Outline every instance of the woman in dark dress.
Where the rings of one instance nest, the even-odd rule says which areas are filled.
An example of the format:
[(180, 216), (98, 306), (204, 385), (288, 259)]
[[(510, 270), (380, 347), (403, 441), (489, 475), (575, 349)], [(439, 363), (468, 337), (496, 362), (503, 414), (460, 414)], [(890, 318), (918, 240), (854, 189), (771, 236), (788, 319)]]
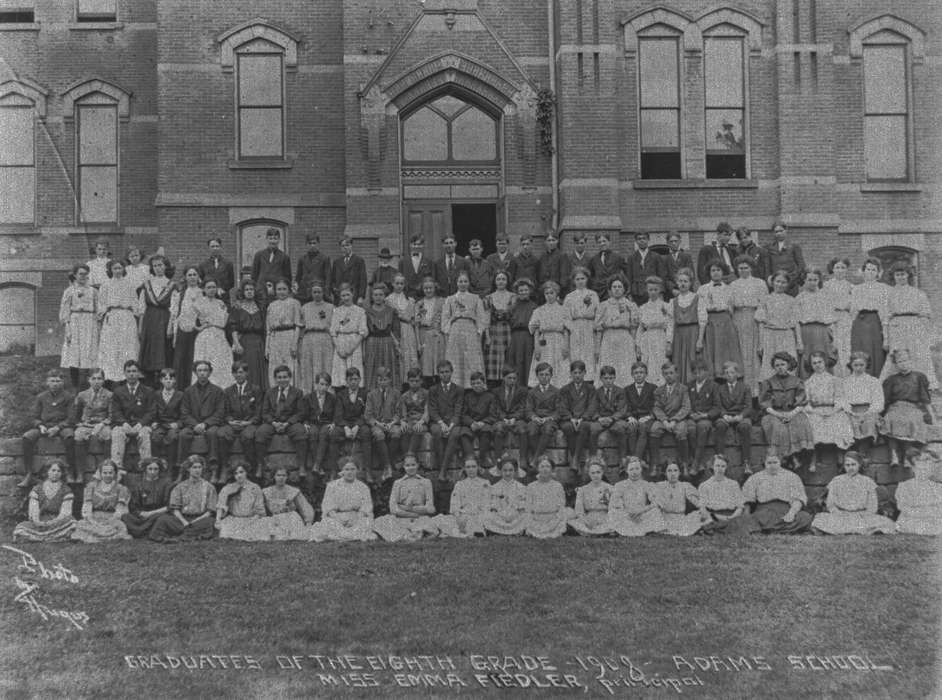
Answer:
[(366, 318), (368, 333), (363, 345), (364, 385), (369, 391), (376, 387), (376, 371), (383, 366), (390, 372), (391, 386), (397, 388), (402, 385), (404, 378), (400, 376), (401, 371), (400, 352), (400, 324), (398, 314), (386, 302), (387, 289), (384, 283), (375, 284), (370, 292), (371, 302), (366, 308)]
[(900, 451), (900, 442), (910, 443), (916, 446), (924, 445), (928, 440), (928, 430), (927, 425), (932, 423), (929, 408), (931, 401), (928, 378), (922, 373), (912, 369), (912, 357), (908, 349), (895, 349), (891, 355), (896, 371), (883, 382), (885, 413), (880, 431), (886, 439), (890, 452), (890, 464), (895, 467), (904, 463), (904, 456)]
[(785, 461), (788, 467), (796, 467), (797, 454), (813, 455), (814, 441), (811, 426), (804, 411), (807, 399), (803, 382), (794, 373), (797, 368), (797, 360), (788, 352), (777, 352), (772, 358), (771, 365), (775, 373), (760, 384), (758, 403), (764, 414), (761, 423), (768, 443), (769, 451)]
[(172, 363), (172, 328), (170, 322), (171, 314), (170, 310), (174, 287), (171, 282), (174, 272), (165, 256), (155, 255), (150, 260), (150, 278), (144, 282), (140, 293), (145, 308), (140, 324), (140, 364), (146, 381), (154, 386), (159, 387), (158, 373)]
[(205, 462), (203, 458), (197, 455), (191, 455), (186, 462), (186, 470), (189, 477), (177, 484), (171, 492), (167, 512), (158, 515), (149, 534), (149, 539), (159, 542), (189, 541), (203, 539), (211, 539), (216, 535), (214, 526), (217, 501), (217, 493), (212, 484), (202, 478)]
[(240, 298), (234, 302), (230, 310), (229, 323), (233, 341), (233, 352), (235, 356), (245, 362), (248, 366), (249, 382), (261, 387), (263, 391), (268, 389), (268, 369), (264, 351), (265, 339), (265, 314), (256, 301), (256, 290), (253, 280), (242, 281)]
[(507, 349), (506, 365), (516, 370), (519, 384), (525, 386), (529, 376), (534, 347), (534, 339), (529, 329), (529, 323), (537, 304), (530, 298), (534, 288), (532, 281), (526, 278), (518, 278), (514, 284), (514, 290), (516, 294), (516, 300), (512, 302), (509, 313), (510, 339)]
[(178, 382), (178, 388), (182, 391), (188, 387), (191, 379), (195, 341), (198, 332), (195, 328), (197, 314), (194, 305), (203, 295), (199, 270), (191, 266), (184, 271), (184, 279), (180, 288), (174, 291), (171, 300), (171, 321), (173, 332), (173, 368), (175, 369)]
[(170, 479), (165, 478), (166, 464), (162, 459), (152, 458), (143, 462), (143, 477), (131, 490), (131, 499), (129, 505), (129, 512), (121, 516), (130, 535), (135, 538), (146, 538), (160, 515), (167, 513), (172, 485)]

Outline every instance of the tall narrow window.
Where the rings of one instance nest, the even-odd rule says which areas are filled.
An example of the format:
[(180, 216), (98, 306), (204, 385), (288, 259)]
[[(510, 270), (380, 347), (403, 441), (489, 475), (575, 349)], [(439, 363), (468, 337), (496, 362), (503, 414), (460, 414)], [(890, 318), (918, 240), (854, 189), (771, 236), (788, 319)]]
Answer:
[(284, 107), (283, 54), (280, 47), (263, 40), (257, 40), (239, 48), (237, 58), (237, 77), (238, 147), (239, 157), (243, 159), (262, 158), (283, 158), (285, 154), (284, 121)]
[(704, 38), (706, 176), (710, 179), (746, 177), (746, 152), (744, 78), (744, 41), (738, 37), (719, 36)]
[(34, 105), (28, 98), (12, 93), (0, 100), (0, 223), (34, 223), (35, 214)]
[(640, 117), (641, 173), (642, 179), (678, 179), (682, 177), (680, 138), (680, 121), (681, 107), (679, 85), (679, 39), (675, 37), (665, 37), (639, 38), (639, 95)]
[(77, 22), (114, 22), (117, 18), (117, 4), (116, 0), (77, 0)]
[(76, 104), (76, 113), (78, 156), (79, 221), (85, 223), (117, 223), (118, 159), (118, 107), (109, 97), (100, 93), (93, 93)]
[(864, 152), (867, 179), (872, 181), (905, 180), (909, 178), (909, 113), (907, 55), (907, 46), (901, 43), (893, 44), (876, 43), (863, 45), (864, 91)]

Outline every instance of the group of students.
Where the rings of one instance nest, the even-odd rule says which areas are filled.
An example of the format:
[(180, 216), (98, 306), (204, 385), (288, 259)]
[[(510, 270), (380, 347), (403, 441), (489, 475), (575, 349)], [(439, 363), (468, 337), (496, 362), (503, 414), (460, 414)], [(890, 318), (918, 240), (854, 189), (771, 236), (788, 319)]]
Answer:
[(219, 491), (204, 478), (204, 458), (194, 455), (186, 460), (187, 477), (175, 484), (165, 476), (165, 463), (159, 458), (144, 459), (142, 477), (129, 488), (119, 482), (116, 465), (107, 459), (85, 490), (80, 520), (72, 518), (73, 493), (62, 480), (64, 463), (58, 459), (48, 465), (44, 479), (30, 494), (28, 519), (14, 527), (14, 541), (75, 541), (93, 543), (135, 538), (172, 542), (219, 538), (259, 542), (278, 540), (325, 541), (413, 541), (430, 537), (464, 538), (487, 535), (526, 535), (541, 539), (558, 537), (569, 531), (583, 536), (705, 535), (794, 534), (942, 534), (942, 483), (932, 480), (935, 462), (928, 453), (914, 459), (914, 477), (898, 486), (895, 499), (900, 513), (895, 522), (879, 512), (876, 482), (861, 473), (862, 459), (855, 451), (844, 455), (844, 472), (830, 482), (824, 510), (813, 515), (807, 508), (807, 495), (798, 475), (782, 468), (778, 455), (768, 453), (762, 470), (750, 476), (743, 485), (726, 476), (727, 459), (718, 453), (711, 461), (712, 475), (697, 487), (680, 479), (680, 466), (670, 461), (663, 481), (653, 483), (644, 479), (642, 461), (633, 455), (623, 458), (626, 478), (613, 485), (603, 479), (605, 463), (591, 459), (588, 482), (576, 490), (574, 507), (568, 507), (563, 487), (554, 477), (553, 463), (546, 455), (539, 458), (536, 479), (525, 485), (518, 478), (518, 462), (510, 456), (501, 457), (497, 481), (485, 478), (474, 456), (464, 460), (464, 477), (453, 486), (448, 514), (436, 514), (432, 481), (419, 474), (419, 461), (412, 452), (404, 456), (404, 475), (393, 483), (386, 514), (375, 518), (371, 489), (358, 478), (356, 461), (345, 459), (339, 477), (327, 484), (316, 523), (315, 512), (301, 490), (287, 483), (288, 469), (276, 468), (273, 483), (264, 489), (250, 480), (246, 465), (236, 465), (234, 480)]

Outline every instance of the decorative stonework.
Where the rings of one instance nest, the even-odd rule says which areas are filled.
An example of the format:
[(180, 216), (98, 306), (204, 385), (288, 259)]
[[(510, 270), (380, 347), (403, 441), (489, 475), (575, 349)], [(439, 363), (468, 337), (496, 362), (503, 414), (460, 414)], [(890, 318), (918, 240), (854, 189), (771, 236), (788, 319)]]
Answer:
[(887, 14), (869, 20), (859, 24), (849, 31), (849, 53), (852, 58), (862, 59), (863, 53), (863, 45), (867, 38), (882, 31), (889, 31), (899, 35), (909, 41), (911, 54), (913, 63), (922, 63), (925, 59), (925, 32), (916, 26), (895, 16)]
[(217, 40), (220, 45), (220, 62), (224, 71), (229, 72), (234, 70), (235, 55), (238, 48), (253, 41), (260, 39), (269, 42), (284, 51), (284, 62), (286, 70), (297, 70), (297, 46), (300, 41), (297, 37), (262, 18), (256, 18), (232, 28), (219, 36)]
[(46, 99), (48, 92), (39, 85), (27, 79), (19, 79), (17, 80), (8, 80), (0, 84), (0, 101), (17, 96), (24, 98), (32, 103), (34, 110), (40, 119), (44, 119), (46, 115)]
[(73, 84), (63, 95), (63, 110), (65, 119), (74, 119), (75, 103), (83, 98), (88, 97), (97, 93), (104, 95), (117, 103), (119, 120), (126, 122), (129, 118), (129, 101), (131, 93), (112, 83), (98, 79), (92, 79)]

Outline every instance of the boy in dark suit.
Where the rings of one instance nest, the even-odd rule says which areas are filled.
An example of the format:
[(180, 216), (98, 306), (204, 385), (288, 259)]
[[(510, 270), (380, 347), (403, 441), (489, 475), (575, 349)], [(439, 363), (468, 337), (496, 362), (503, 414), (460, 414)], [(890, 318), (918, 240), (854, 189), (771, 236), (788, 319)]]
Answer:
[(519, 249), (517, 254), (514, 258), (514, 264), (515, 268), (514, 281), (521, 279), (527, 279), (534, 283), (537, 278), (538, 266), (539, 258), (531, 252), (532, 237), (527, 234), (523, 234), (520, 238)]
[(160, 371), (159, 377), (161, 389), (155, 393), (155, 420), (151, 427), (151, 440), (152, 452), (165, 459), (169, 466), (173, 480), (177, 478), (179, 467), (179, 437), (182, 426), (182, 409), (183, 393), (176, 388), (176, 374), (174, 369), (166, 368)]
[(306, 236), (307, 252), (299, 258), (294, 282), (292, 289), (296, 297), (302, 304), (311, 300), (311, 285), (316, 280), (322, 283), (326, 295), (329, 295), (332, 288), (330, 279), (331, 269), (331, 263), (330, 258), (319, 251), (319, 236), (315, 233), (311, 233)]
[(431, 260), (424, 256), (424, 238), (419, 235), (415, 235), (410, 238), (409, 248), (411, 254), (402, 258), (399, 264), (399, 270), (406, 278), (406, 291), (409, 297), (415, 300), (422, 297), (422, 281), (427, 277), (435, 278), (434, 266)]
[(560, 298), (564, 297), (570, 283), (571, 273), (568, 257), (559, 249), (559, 236), (555, 232), (551, 232), (546, 235), (545, 242), (545, 252), (539, 259), (537, 263), (537, 282), (538, 288), (542, 289), (544, 283), (551, 280), (556, 282), (560, 289)]
[(478, 456), (479, 465), (486, 468), (494, 465), (491, 452), (491, 441), (497, 416), (497, 398), (487, 390), (485, 375), (477, 370), (470, 375), (471, 390), (464, 392), (464, 403), (461, 421), (461, 440), (464, 459), (475, 457), (473, 441), (476, 436), (479, 444)]
[(222, 243), (220, 237), (213, 237), (206, 242), (209, 249), (209, 258), (197, 267), (204, 284), (209, 280), (215, 280), (218, 291), (217, 296), (228, 303), (230, 292), (235, 286), (235, 276), (233, 263), (223, 258), (221, 253)]
[(665, 362), (662, 366), (662, 375), (666, 383), (657, 387), (654, 393), (653, 413), (655, 420), (651, 426), (650, 437), (651, 473), (656, 474), (661, 467), (660, 452), (661, 438), (665, 432), (674, 434), (677, 445), (678, 459), (683, 466), (688, 465), (687, 424), (686, 419), (690, 412), (690, 402), (687, 388), (679, 383), (676, 366), (670, 362)]
[(456, 240), (453, 235), (448, 234), (443, 238), (443, 258), (434, 263), (434, 276), (437, 282), (439, 294), (447, 297), (455, 294), (457, 290), (457, 276), (462, 271), (467, 271), (469, 267), (467, 260), (463, 257), (456, 254)]
[[(530, 389), (527, 397), (526, 410), (526, 417), (529, 421), (526, 427), (526, 437), (528, 454), (532, 455), (532, 459), (527, 465), (528, 471), (535, 471), (536, 462), (545, 451), (553, 439), (558, 429), (558, 422), (559, 418), (558, 405), (559, 389), (551, 385), (553, 371), (551, 365), (545, 362), (540, 362), (536, 367), (538, 385)], [(535, 450), (529, 449), (535, 446)]]
[(592, 288), (592, 283), (590, 267), (591, 259), (586, 252), (587, 236), (583, 233), (575, 233), (573, 240), (573, 250), (567, 255), (570, 272), (571, 274), (578, 266), (588, 271), (590, 275), (588, 282), (589, 288)]
[(232, 443), (237, 437), (240, 441), (246, 462), (258, 472), (258, 465), (255, 450), (255, 434), (261, 418), (262, 392), (261, 387), (248, 383), (248, 364), (242, 361), (234, 361), (232, 368), (235, 383), (224, 390), (225, 402), (224, 424), (218, 429), (220, 464), (220, 482), (225, 483), (228, 479), (228, 466)]
[[(291, 385), (292, 372), (286, 365), (279, 365), (273, 372), (276, 385), (265, 392), (261, 412), (261, 423), (255, 431), (255, 446), (258, 462), (255, 476), (260, 477), (262, 468), (267, 468), (266, 462), (269, 445), (275, 434), (283, 434), (288, 436), (295, 448), (297, 464), (300, 478), (306, 477), (307, 437), (304, 422), (307, 416), (307, 408), (302, 391)], [(266, 482), (271, 480), (266, 473)]]
[(402, 455), (410, 454), (417, 454), (422, 444), (422, 436), (428, 432), (429, 415), (428, 410), (428, 390), (424, 389), (421, 368), (412, 368), (407, 371), (408, 389), (400, 396), (397, 411), (402, 434), (400, 449)]
[[(516, 434), (519, 446), (519, 464), (528, 464), (525, 417), (528, 391), (525, 387), (518, 386), (517, 371), (512, 367), (506, 365), (502, 372), (503, 384), (493, 390), (496, 400), (496, 420), (494, 425), (495, 441), (495, 446), (499, 460), (506, 447), (506, 436)], [(490, 471), (492, 476), (499, 477), (499, 465), (495, 465)]]
[[(331, 384), (331, 375), (326, 372), (320, 372), (315, 377), (314, 389), (310, 395), (306, 397), (307, 405), (307, 426), (309, 445), (309, 453), (313, 451), (313, 471), (317, 473), (323, 473), (323, 467), (330, 443), (330, 437), (336, 410), (336, 396), (329, 391)], [(335, 477), (336, 469), (336, 464), (332, 465), (331, 478)]]
[(736, 256), (736, 252), (730, 244), (730, 239), (732, 235), (732, 228), (726, 221), (717, 225), (715, 242), (703, 246), (698, 254), (697, 263), (697, 277), (701, 285), (710, 283), (710, 265), (717, 262), (721, 264), (723, 271), (723, 280), (728, 283), (736, 277), (733, 267), (733, 261)]
[(571, 468), (577, 472), (582, 470), (583, 458), (586, 447), (590, 442), (591, 428), (597, 410), (596, 391), (592, 385), (584, 381), (586, 369), (585, 364), (582, 360), (575, 360), (570, 363), (571, 382), (559, 389), (558, 408), (560, 426), (566, 438)]
[(610, 284), (614, 277), (624, 275), (624, 260), (618, 253), (611, 250), (611, 236), (607, 233), (598, 233), (595, 238), (600, 250), (590, 261), (590, 268), (592, 288), (603, 300), (607, 298)]
[(496, 241), (497, 252), (489, 254), (486, 258), (495, 274), (499, 271), (505, 271), (508, 275), (508, 282), (511, 283), (516, 279), (516, 261), (509, 251), (509, 238), (506, 233), (497, 234)]
[(331, 443), (329, 460), (331, 476), (336, 473), (339, 450), (344, 445), (348, 446), (351, 454), (355, 443), (359, 443), (363, 456), (362, 471), (365, 481), (372, 484), (371, 435), (365, 419), (367, 391), (360, 387), (361, 375), (357, 367), (349, 367), (345, 372), (346, 388), (335, 392), (336, 406), (331, 435)]
[(367, 275), (365, 262), (361, 257), (353, 253), (353, 242), (351, 238), (345, 237), (340, 241), (341, 256), (333, 261), (330, 278), (334, 300), (339, 300), (339, 294), (340, 286), (344, 283), (348, 283), (353, 290), (356, 304), (361, 304), (366, 297), (367, 281)]
[(469, 254), (468, 263), (470, 291), (478, 296), (483, 297), (493, 291), (495, 272), (489, 263), (483, 257), (483, 245), (479, 239), (473, 239), (469, 245)]
[(739, 438), (741, 449), (743, 467), (746, 474), (752, 474), (751, 444), (752, 434), (752, 394), (750, 388), (742, 380), (739, 367), (735, 362), (729, 361), (723, 364), (725, 381), (718, 385), (717, 392), (719, 403), (719, 416), (714, 423), (715, 454), (725, 455), (727, 440), (727, 431), (731, 429), (735, 430)]
[(649, 299), (646, 281), (648, 277), (655, 276), (663, 279), (667, 273), (666, 264), (659, 254), (649, 249), (649, 234), (645, 232), (639, 232), (634, 235), (636, 248), (627, 258), (625, 264), (626, 275), (629, 281), (629, 290), (632, 298), (639, 307), (646, 303)]
[[(677, 287), (674, 280), (677, 272), (682, 269), (686, 269), (694, 270), (694, 263), (692, 257), (687, 251), (680, 248), (681, 242), (681, 236), (677, 231), (671, 231), (667, 237), (668, 253), (665, 257), (666, 267), (666, 275), (665, 280), (667, 296), (668, 300), (675, 295)], [(696, 286), (694, 283), (693, 287), (695, 290)]]
[(649, 434), (654, 423), (654, 408), (656, 385), (646, 381), (648, 369), (646, 364), (640, 361), (633, 363), (631, 373), (634, 381), (625, 388), (624, 392), (626, 404), (626, 428), (628, 447), (628, 454), (637, 456), (643, 460)]
[(707, 467), (704, 461), (704, 455), (709, 434), (714, 422), (720, 415), (720, 407), (717, 395), (717, 386), (711, 375), (710, 367), (703, 359), (698, 358), (693, 361), (691, 366), (695, 379), (688, 384), (688, 391), (690, 399), (691, 409), (687, 419), (687, 426), (688, 444), (693, 453), (692, 472), (698, 473)]
[(625, 390), (615, 385), (616, 372), (613, 367), (607, 365), (600, 368), (599, 373), (603, 385), (596, 390), (596, 415), (590, 429), (590, 452), (599, 459), (603, 459), (598, 444), (600, 435), (606, 431), (610, 431), (614, 434), (617, 441), (619, 457), (629, 454), (628, 444), (627, 405)]
[[(451, 381), (453, 370), (451, 362), (444, 360), (438, 363), (437, 370), (440, 381), (430, 388), (428, 400), (429, 428), (432, 438), (431, 442), (434, 464), (439, 470), (439, 479), (444, 480), (461, 436), (461, 423), (464, 406), (464, 390)], [(442, 444), (445, 440), (444, 449)]]
[(125, 443), (128, 437), (136, 437), (140, 461), (151, 456), (151, 429), (156, 413), (154, 392), (140, 382), (141, 373), (137, 360), (127, 360), (124, 365), (125, 382), (114, 387), (111, 405), (111, 458), (118, 468), (120, 476), (129, 471), (124, 468)]
[(389, 248), (385, 247), (380, 249), (378, 256), (379, 264), (372, 274), (369, 283), (371, 288), (376, 286), (381, 283), (386, 286), (387, 294), (391, 292), (394, 279), (399, 270), (391, 263), (393, 257)]
[(277, 228), (269, 228), (266, 233), (267, 247), (254, 255), (252, 266), (252, 278), (266, 293), (266, 299), (274, 298), (274, 286), (282, 278), (290, 284), (291, 280), (291, 268), (290, 259), (286, 253), (279, 249), (281, 233)]
[(224, 424), (225, 410), (225, 398), (223, 390), (209, 381), (212, 371), (212, 364), (202, 359), (194, 364), (194, 371), (196, 375), (196, 382), (184, 390), (181, 405), (181, 416), (184, 427), (181, 431), (179, 442), (181, 456), (189, 456), (194, 435), (204, 435), (209, 450), (208, 463), (214, 466), (213, 481), (218, 481), (219, 462), (218, 457), (218, 430)]
[(370, 429), (373, 453), (378, 453), (384, 471), (380, 482), (392, 477), (392, 467), (396, 452), (389, 450), (389, 445), (398, 445), (402, 434), (399, 426), (397, 409), (399, 403), (400, 393), (398, 389), (391, 387), (391, 373), (387, 367), (379, 367), (375, 372), (377, 387), (368, 392), (364, 417)]
[[(33, 470), (33, 459), (36, 444), (41, 437), (61, 437), (66, 450), (66, 460), (74, 472), (75, 468), (73, 430), (70, 426), (70, 413), (74, 396), (64, 388), (64, 376), (61, 370), (54, 368), (46, 372), (46, 390), (35, 396), (31, 413), (30, 429), (22, 435), (23, 458), (25, 466), (25, 475), (18, 485), (19, 488), (27, 488), (39, 478), (39, 470)], [(77, 479), (77, 473), (72, 476)]]

